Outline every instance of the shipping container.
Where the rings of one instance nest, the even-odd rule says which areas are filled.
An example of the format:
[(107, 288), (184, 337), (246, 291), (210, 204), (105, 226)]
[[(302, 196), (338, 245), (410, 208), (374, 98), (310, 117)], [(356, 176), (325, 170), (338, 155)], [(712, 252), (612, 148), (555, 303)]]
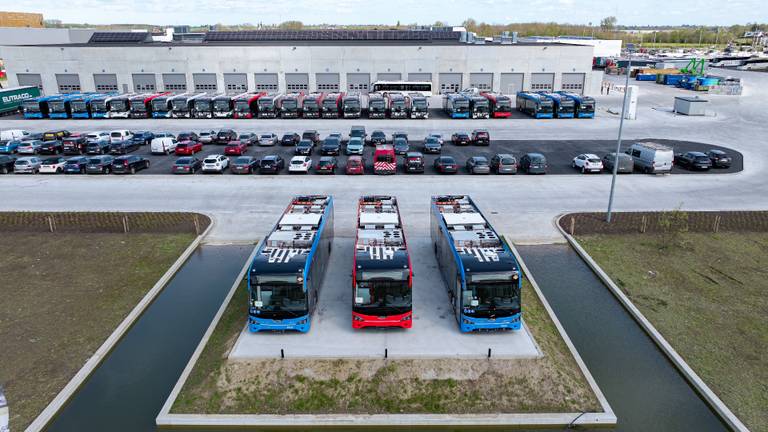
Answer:
[(15, 87), (3, 89), (0, 89), (0, 115), (12, 114), (19, 112), (21, 105), (24, 100), (36, 98), (40, 96), (40, 92), (39, 88), (32, 86), (25, 86), (21, 87)]

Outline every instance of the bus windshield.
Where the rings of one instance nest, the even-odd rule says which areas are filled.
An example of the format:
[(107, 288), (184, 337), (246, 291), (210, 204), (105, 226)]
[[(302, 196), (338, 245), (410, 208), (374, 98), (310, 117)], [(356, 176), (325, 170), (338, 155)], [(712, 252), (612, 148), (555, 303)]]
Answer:
[(464, 112), (468, 111), (469, 104), (467, 100), (458, 99), (460, 100), (455, 100), (453, 103), (453, 107), (455, 111), (460, 112)]
[(307, 297), (302, 285), (297, 282), (297, 275), (293, 274), (287, 275), (266, 275), (257, 277), (257, 290), (253, 290), (253, 295), (258, 297), (253, 299), (253, 306), (257, 305), (257, 301), (261, 302), (260, 310), (270, 312), (284, 312), (288, 315), (297, 316), (301, 316), (307, 314)]
[[(464, 293), (463, 303), (465, 307), (471, 307), (477, 312), (492, 312), (505, 311), (516, 313), (520, 308), (520, 300), (517, 285), (517, 279), (513, 279), (514, 272), (495, 272), (493, 273), (476, 273), (471, 276), (466, 285), (467, 289)], [(473, 300), (477, 300), (477, 305), (470, 306)]]
[(23, 103), (23, 108), (25, 111), (32, 112), (40, 112), (40, 107), (38, 102), (36, 101), (28, 101)]
[(402, 308), (410, 308), (412, 299), (411, 289), (409, 287), (408, 281), (409, 273), (407, 269), (396, 269), (392, 270), (385, 270), (363, 271), (357, 274), (357, 283), (355, 297), (355, 302), (357, 306), (374, 308), (379, 307)]
[(250, 111), (250, 109), (248, 101), (244, 100), (237, 100), (239, 101), (235, 101), (234, 108), (235, 111), (239, 113), (246, 113)]
[(546, 100), (542, 100), (539, 105), (539, 112), (545, 113), (549, 113), (553, 112), (553, 105), (551, 101)]
[(154, 99), (151, 104), (152, 106), (153, 111), (162, 111), (167, 110), (167, 100), (165, 99)]
[(270, 98), (263, 98), (258, 100), (258, 106), (260, 107), (271, 108), (273, 105), (273, 100)]
[(307, 110), (317, 110), (318, 104), (317, 106), (317, 101), (313, 99), (309, 99), (304, 101), (304, 109)]
[(282, 108), (290, 110), (293, 110), (297, 108), (297, 101), (294, 99), (284, 99), (282, 103)]
[(184, 99), (176, 99), (171, 102), (174, 111), (186, 111), (188, 106), (186, 100)]
[(227, 100), (216, 100), (214, 103), (214, 109), (218, 111), (226, 111), (230, 110), (230, 102)]
[(95, 100), (91, 102), (91, 107), (92, 111), (97, 112), (102, 112), (106, 110), (106, 101), (104, 100)]
[(50, 112), (58, 113), (61, 112), (65, 112), (65, 103), (62, 101), (51, 101), (48, 103)]
[(114, 100), (110, 102), (110, 107), (111, 111), (124, 111), (126, 108), (126, 101), (124, 100)]
[(131, 104), (131, 110), (137, 112), (142, 112), (146, 111), (146, 106), (143, 101), (133, 101)]
[(326, 110), (330, 110), (337, 109), (337, 105), (336, 100), (324, 100), (323, 103), (323, 108)]
[(394, 109), (401, 110), (405, 109), (405, 105), (404, 101), (400, 100), (394, 100), (392, 104)]
[(425, 100), (414, 100), (413, 103), (414, 108), (425, 109), (427, 108), (427, 104)]
[(584, 102), (581, 107), (581, 111), (588, 112), (594, 112), (594, 106), (595, 108), (594, 102)]
[(345, 111), (356, 111), (360, 109), (360, 102), (357, 100), (350, 100), (344, 102), (344, 107)]
[(497, 100), (496, 109), (497, 111), (502, 112), (510, 112), (511, 110), (511, 101), (507, 99), (499, 99), (501, 100)]
[(371, 100), (369, 106), (370, 109), (381, 110), (385, 109), (384, 108), (384, 101), (382, 100)]
[(87, 112), (87, 109), (86, 102), (81, 100), (76, 100), (78, 101), (71, 101), (70, 105), (71, 107), (72, 112), (78, 113), (82, 113)]
[(211, 107), (211, 104), (209, 100), (197, 100), (199, 101), (195, 101), (195, 109), (198, 111), (210, 111)]

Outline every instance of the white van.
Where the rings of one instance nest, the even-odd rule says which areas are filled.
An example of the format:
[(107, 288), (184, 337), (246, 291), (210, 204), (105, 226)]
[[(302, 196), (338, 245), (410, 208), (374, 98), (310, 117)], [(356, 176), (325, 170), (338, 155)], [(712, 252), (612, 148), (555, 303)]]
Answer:
[(110, 143), (117, 143), (132, 139), (134, 134), (129, 130), (115, 130), (110, 132)]
[(634, 166), (642, 172), (651, 174), (664, 173), (668, 173), (672, 170), (674, 159), (673, 148), (654, 142), (640, 142), (631, 145), (625, 152), (633, 158)]
[(176, 139), (169, 137), (162, 137), (158, 138), (154, 138), (151, 142), (150, 150), (152, 154), (169, 154), (176, 151), (177, 143)]
[(9, 141), (22, 139), (30, 134), (30, 132), (23, 130), (13, 129), (15, 130), (4, 130), (0, 131), (0, 140), (5, 141)]

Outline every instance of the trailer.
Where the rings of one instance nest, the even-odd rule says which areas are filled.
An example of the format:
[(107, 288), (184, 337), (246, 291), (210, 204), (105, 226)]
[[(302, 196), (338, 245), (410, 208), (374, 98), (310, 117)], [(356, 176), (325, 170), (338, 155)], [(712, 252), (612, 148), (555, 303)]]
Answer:
[(40, 97), (40, 91), (38, 87), (34, 86), (20, 86), (10, 88), (0, 89), (0, 115), (6, 115), (18, 113), (22, 108), (23, 103), (26, 101), (33, 100)]

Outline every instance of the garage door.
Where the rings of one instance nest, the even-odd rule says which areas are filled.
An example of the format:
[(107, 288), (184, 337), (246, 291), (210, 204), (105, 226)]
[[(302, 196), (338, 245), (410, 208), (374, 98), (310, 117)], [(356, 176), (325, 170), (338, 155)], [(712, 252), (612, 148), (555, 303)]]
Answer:
[(500, 82), (500, 93), (508, 95), (514, 95), (518, 92), (523, 90), (524, 78), (524, 73), (501, 73)]
[(247, 79), (247, 75), (244, 73), (224, 73), (224, 79), (225, 89), (227, 93), (240, 93), (244, 92), (248, 90)]
[(401, 74), (399, 73), (378, 73), (377, 76), (377, 81), (400, 81), (401, 79)]
[(214, 92), (218, 90), (217, 83), (216, 74), (210, 73), (193, 73), (193, 79), (195, 91), (212, 91)]
[(254, 73), (255, 85), (255, 91), (278, 92), (278, 75), (275, 73)]
[(339, 73), (316, 73), (316, 83), (318, 91), (329, 92), (339, 92)]
[(349, 91), (354, 91), (359, 92), (366, 95), (369, 91), (370, 81), (370, 74), (366, 73), (347, 73), (347, 85)]
[(584, 73), (562, 73), (562, 90), (571, 91), (579, 94), (583, 94), (585, 75)]
[(531, 76), (531, 91), (537, 91), (541, 90), (552, 91), (553, 89), (554, 77), (554, 73), (532, 73)]
[(470, 73), (470, 83), (469, 87), (476, 88), (482, 91), (491, 91), (493, 87), (493, 73)]
[(165, 92), (166, 91), (180, 92), (184, 92), (187, 90), (186, 75), (174, 73), (175, 74), (163, 74), (162, 77)]
[(132, 79), (133, 77), (134, 91), (137, 92), (152, 92), (156, 91), (157, 87), (156, 82), (156, 78), (154, 74), (133, 74)]
[(439, 76), (440, 93), (458, 92), (462, 87), (462, 74), (458, 73), (440, 73)]
[(116, 74), (93, 74), (94, 79), (95, 89), (98, 92), (115, 92), (118, 90), (118, 86)]
[(41, 74), (17, 74), (17, 79), (20, 86), (34, 86), (38, 87), (41, 91), (43, 90), (42, 83)]
[(307, 92), (309, 89), (309, 81), (308, 74), (302, 73), (285, 73), (286, 84), (286, 88), (288, 92), (300, 92), (302, 91)]
[(431, 82), (432, 80), (432, 74), (430, 73), (408, 73), (408, 81), (412, 81)]
[(78, 74), (56, 74), (56, 77), (59, 93), (68, 93), (77, 92), (81, 91), (81, 86)]

